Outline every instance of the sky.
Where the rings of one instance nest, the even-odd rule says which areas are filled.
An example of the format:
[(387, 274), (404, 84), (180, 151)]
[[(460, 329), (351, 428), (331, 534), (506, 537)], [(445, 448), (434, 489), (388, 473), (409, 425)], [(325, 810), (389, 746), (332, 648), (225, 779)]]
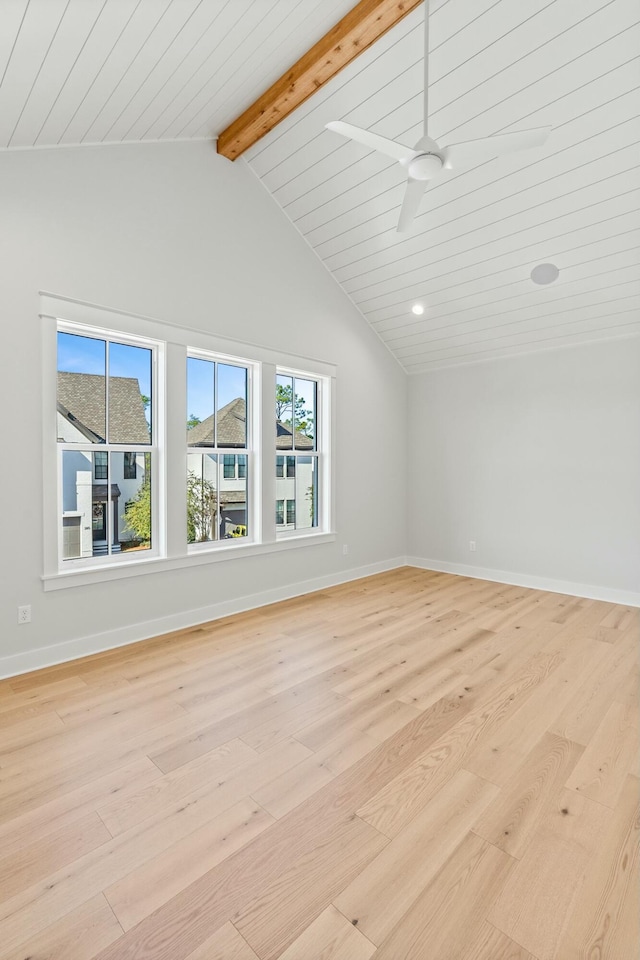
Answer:
[[(105, 341), (89, 337), (58, 332), (58, 371), (105, 375)], [(214, 412), (214, 362), (190, 357), (187, 361), (187, 417), (194, 416), (202, 421)], [(109, 376), (129, 377), (138, 379), (141, 394), (151, 397), (151, 351), (146, 348), (111, 342), (109, 350), (110, 362)], [(246, 368), (229, 364), (217, 363), (218, 376), (217, 391), (219, 409), (232, 400), (241, 397), (246, 399)], [(302, 400), (305, 408), (315, 412), (315, 382), (295, 377), (296, 396)], [(292, 377), (277, 376), (278, 384), (291, 385)]]
[[(187, 361), (187, 412), (189, 417), (194, 416), (202, 422), (214, 412), (214, 363), (207, 360), (189, 357)], [(246, 399), (246, 368), (219, 363), (218, 367), (218, 410), (234, 399), (241, 398)]]
[[(105, 341), (61, 332), (58, 335), (58, 371), (105, 375)], [(137, 378), (140, 386), (140, 391), (143, 395), (151, 396), (151, 351), (146, 348), (114, 343), (110, 345), (110, 376)]]

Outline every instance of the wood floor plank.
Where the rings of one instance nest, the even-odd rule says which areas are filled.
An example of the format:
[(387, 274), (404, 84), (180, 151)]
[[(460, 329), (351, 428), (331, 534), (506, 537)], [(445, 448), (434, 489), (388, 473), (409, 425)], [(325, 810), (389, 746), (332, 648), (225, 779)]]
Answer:
[(603, 646), (593, 641), (590, 648), (586, 642), (575, 643), (574, 647), (580, 647), (580, 659), (575, 658), (573, 653), (560, 645), (556, 652), (558, 656), (564, 658), (557, 668), (546, 677), (511, 717), (509, 724), (504, 724), (482, 737), (471, 754), (465, 761), (465, 767), (497, 784), (504, 784), (509, 778), (513, 770), (519, 766), (547, 729), (552, 718), (561, 708), (563, 699), (578, 687), (589, 668), (603, 659)]
[(0, 861), (0, 903), (71, 863), (110, 840), (112, 836), (96, 812), (90, 812), (65, 824), (45, 837), (25, 844), (19, 852), (4, 855)]
[(474, 827), (474, 832), (517, 859), (522, 857), (541, 820), (548, 816), (564, 787), (567, 777), (574, 768), (584, 748), (551, 734), (545, 734), (504, 786), (496, 799), (484, 812)]
[(238, 932), (231, 922), (227, 922), (200, 946), (190, 953), (186, 960), (260, 960), (244, 939)]
[(586, 747), (593, 736), (604, 714), (637, 665), (637, 640), (621, 645), (602, 645), (606, 656), (593, 665), (590, 672), (568, 700), (563, 702), (562, 709), (556, 717), (550, 720), (549, 730)]
[(400, 703), (384, 695), (374, 695), (361, 699), (348, 701), (329, 712), (325, 718), (303, 728), (296, 733), (296, 739), (313, 750), (319, 750), (343, 731), (348, 725), (374, 738), (379, 743), (423, 712), (409, 704)]
[(276, 882), (265, 886), (254, 900), (233, 916), (233, 923), (262, 960), (276, 960), (282, 953), (332, 901), (336, 894), (367, 866), (387, 843), (387, 839), (355, 816), (335, 827), (315, 848), (311, 857), (307, 856), (281, 873)]
[(143, 788), (162, 776), (161, 772), (148, 757), (141, 757), (65, 794), (47, 799), (40, 805), (24, 813), (18, 812), (16, 816), (0, 825), (0, 846), (7, 857), (17, 854), (29, 843), (37, 842), (69, 824), (73, 824), (85, 814), (95, 809), (104, 797), (112, 797), (126, 789), (135, 790)]
[(7, 764), (7, 755), (23, 748), (32, 743), (40, 743), (44, 740), (64, 730), (64, 725), (56, 713), (47, 709), (34, 716), (24, 716), (21, 712), (18, 718), (13, 716), (7, 717), (8, 710), (0, 718), (0, 728), (2, 732), (2, 737), (0, 745), (0, 767)]
[(240, 689), (237, 694), (236, 711), (220, 720), (203, 715), (196, 719), (195, 726), (190, 722), (186, 733), (175, 736), (170, 731), (164, 740), (149, 749), (149, 755), (163, 772), (167, 773), (233, 739), (241, 737), (261, 724), (271, 721), (325, 689), (330, 689), (331, 677), (331, 671), (327, 677), (315, 678), (292, 687), (278, 694), (266, 696), (258, 702), (246, 705)]
[(486, 921), (480, 928), (475, 939), (471, 940), (465, 947), (465, 960), (536, 960), (535, 957)]
[(38, 933), (31, 935), (15, 949), (5, 953), (5, 945), (0, 943), (0, 960), (72, 960), (89, 960), (99, 951), (115, 941), (122, 935), (122, 929), (106, 900), (102, 894), (98, 894), (51, 925)]
[(427, 957), (450, 960), (464, 957), (475, 960), (474, 954), (468, 951), (469, 943), (482, 925), (486, 915), (496, 896), (508, 881), (514, 862), (507, 854), (472, 834), (467, 834), (426, 889), (422, 891), (390, 933), (375, 956), (375, 960), (423, 960)]
[(330, 690), (308, 700), (303, 704), (298, 705), (270, 720), (265, 721), (242, 735), (242, 740), (258, 752), (265, 750), (282, 740), (295, 735), (297, 731), (323, 717), (331, 707), (342, 704), (345, 698)]
[(496, 787), (464, 771), (460, 771), (440, 790), (436, 796), (407, 827), (396, 836), (376, 859), (364, 869), (334, 901), (339, 910), (373, 942), (379, 946), (403, 915), (451, 855), (482, 811), (498, 793)]
[(517, 862), (509, 880), (486, 919), (541, 960), (556, 960), (563, 930), (574, 907), (589, 864), (596, 855), (606, 833), (611, 814), (607, 808), (572, 791), (564, 790), (534, 835), (522, 859)]
[(273, 818), (248, 798), (223, 811), (213, 820), (189, 835), (105, 890), (105, 895), (124, 930), (129, 929), (234, 852), (242, 847), (273, 823)]
[(208, 783), (224, 780), (244, 767), (256, 762), (259, 756), (241, 740), (234, 740), (159, 778), (141, 788), (123, 790), (103, 803), (98, 803), (96, 808), (112, 836), (117, 836), (149, 817), (160, 814)]
[(331, 904), (320, 915), (280, 956), (278, 960), (353, 960), (369, 960), (377, 947), (370, 941)]
[[(534, 656), (514, 677), (507, 679), (484, 696), (471, 688), (467, 693), (472, 704), (475, 695), (480, 701), (448, 730), (421, 756), (417, 758), (358, 810), (358, 815), (390, 837), (402, 829), (467, 760), (479, 738), (489, 736), (491, 732), (502, 728), (515, 711), (522, 699), (526, 699), (543, 679), (559, 665), (561, 658), (555, 655)], [(463, 692), (459, 702), (465, 702)]]
[(567, 926), (561, 939), (557, 955), (562, 960), (581, 960), (588, 957), (601, 957), (607, 960), (626, 960), (630, 952), (630, 944), (640, 945), (640, 785), (635, 778), (629, 777), (612, 817), (609, 830), (593, 860), (586, 869), (586, 876)]
[(611, 808), (615, 807), (627, 777), (638, 754), (638, 718), (637, 711), (617, 702), (613, 702), (606, 713), (578, 763), (567, 780), (566, 786)]

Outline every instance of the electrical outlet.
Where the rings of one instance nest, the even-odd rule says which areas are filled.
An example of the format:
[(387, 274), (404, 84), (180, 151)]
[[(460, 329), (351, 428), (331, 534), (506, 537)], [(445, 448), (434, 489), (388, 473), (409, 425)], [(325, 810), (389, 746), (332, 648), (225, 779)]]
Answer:
[(469, 543), (469, 549), (472, 553), (476, 551), (476, 541), (474, 540), (470, 540)]
[(25, 624), (31, 622), (31, 605), (18, 606), (18, 624)]
[(347, 544), (343, 544), (342, 551), (344, 556), (348, 555), (349, 549)]

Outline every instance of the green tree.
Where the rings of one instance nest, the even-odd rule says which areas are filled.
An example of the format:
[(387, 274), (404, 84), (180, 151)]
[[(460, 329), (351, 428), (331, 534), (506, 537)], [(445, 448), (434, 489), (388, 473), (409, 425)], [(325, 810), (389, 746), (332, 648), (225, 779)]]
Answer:
[(217, 499), (215, 487), (211, 482), (189, 471), (187, 481), (187, 538), (189, 543), (206, 541), (213, 538), (217, 514)]
[(127, 508), (124, 518), (126, 527), (130, 529), (142, 544), (150, 544), (151, 540), (151, 487), (149, 470), (145, 468), (145, 476), (135, 498), (127, 504)]
[[(217, 501), (215, 488), (212, 483), (189, 472), (187, 482), (187, 530), (188, 542), (205, 541), (213, 537), (217, 513)], [(145, 473), (145, 477), (134, 499), (129, 502), (124, 516), (125, 526), (133, 532), (137, 540), (144, 544), (151, 544), (151, 493), (150, 474), (148, 468)]]
[[(292, 428), (292, 423), (294, 408), (293, 390), (291, 385), (284, 386), (277, 383), (276, 388), (276, 419)], [(295, 396), (295, 429), (306, 436), (312, 437), (314, 424), (313, 419), (313, 411), (305, 408), (302, 398)]]
[(190, 430), (197, 425), (201, 423), (201, 419), (194, 414), (190, 414), (190, 415), (187, 421), (187, 429)]

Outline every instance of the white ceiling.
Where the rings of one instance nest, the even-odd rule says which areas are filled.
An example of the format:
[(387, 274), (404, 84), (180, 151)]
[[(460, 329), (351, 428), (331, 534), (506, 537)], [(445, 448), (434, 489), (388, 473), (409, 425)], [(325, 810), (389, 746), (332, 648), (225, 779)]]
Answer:
[[(440, 180), (427, 191), (412, 234), (395, 232), (405, 177), (399, 165), (323, 129), (329, 119), (343, 119), (412, 145), (421, 134), (423, 71), (423, 12), (419, 7), (247, 153), (249, 164), (407, 371), (414, 372), (555, 346), (640, 332), (640, 8), (635, 0), (431, 0), (430, 134), (444, 143), (547, 124), (554, 128), (544, 148), (490, 162)], [(356, 3), (349, 0), (0, 0), (0, 146), (7, 148), (98, 142), (208, 138), (217, 134)], [(536, 287), (528, 277), (532, 266), (550, 260), (560, 268), (560, 278), (550, 287)], [(425, 304), (425, 315), (417, 319), (409, 309), (416, 300)]]

